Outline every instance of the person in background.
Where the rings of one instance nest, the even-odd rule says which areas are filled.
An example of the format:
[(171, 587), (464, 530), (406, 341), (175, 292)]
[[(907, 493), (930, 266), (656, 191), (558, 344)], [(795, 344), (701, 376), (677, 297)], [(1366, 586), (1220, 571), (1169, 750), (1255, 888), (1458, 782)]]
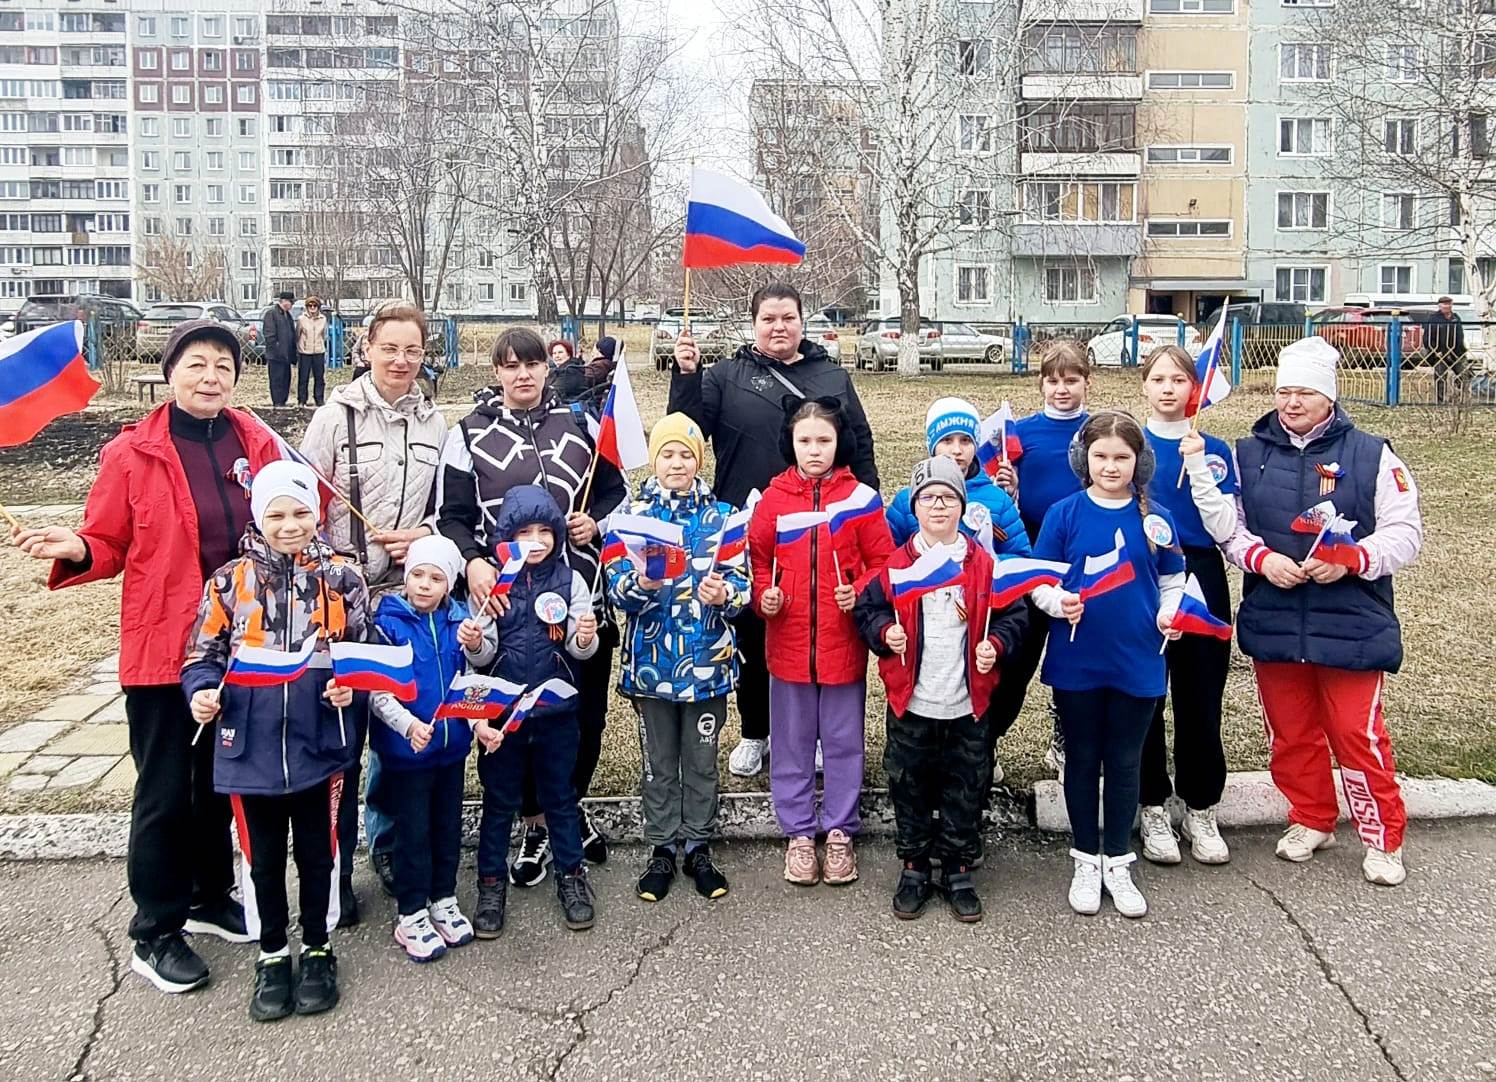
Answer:
[(291, 383), (291, 370), (297, 360), (298, 331), (291, 313), (295, 295), (287, 291), (277, 294), (275, 301), (266, 309), (262, 319), (264, 331), (264, 351), (272, 405), (278, 409), (288, 405)]
[(308, 406), (309, 382), (316, 407), (323, 406), (327, 344), (328, 318), (322, 311), (320, 299), (315, 296), (307, 296), (303, 314), (296, 320), (298, 380), (298, 405)]
[(1432, 359), (1435, 378), (1436, 401), (1440, 404), (1463, 404), (1466, 392), (1466, 345), (1462, 320), (1454, 313), (1452, 297), (1440, 296), (1436, 312), (1426, 318), (1423, 331), (1425, 352)]

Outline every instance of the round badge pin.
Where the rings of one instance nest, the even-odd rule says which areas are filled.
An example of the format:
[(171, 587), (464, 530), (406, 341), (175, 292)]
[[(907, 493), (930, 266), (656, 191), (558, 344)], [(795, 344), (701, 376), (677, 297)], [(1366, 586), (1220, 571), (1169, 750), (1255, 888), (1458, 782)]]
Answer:
[(535, 612), (541, 621), (546, 624), (555, 625), (563, 623), (567, 618), (569, 607), (565, 599), (555, 592), (545, 592), (538, 596), (534, 603)]
[(1225, 460), (1222, 456), (1214, 454), (1208, 454), (1205, 460), (1213, 481), (1218, 485), (1228, 478), (1228, 468)]
[(1154, 545), (1162, 547), (1170, 546), (1173, 541), (1173, 532), (1168, 522), (1161, 516), (1154, 514), (1149, 514), (1144, 518), (1143, 525), (1145, 534)]

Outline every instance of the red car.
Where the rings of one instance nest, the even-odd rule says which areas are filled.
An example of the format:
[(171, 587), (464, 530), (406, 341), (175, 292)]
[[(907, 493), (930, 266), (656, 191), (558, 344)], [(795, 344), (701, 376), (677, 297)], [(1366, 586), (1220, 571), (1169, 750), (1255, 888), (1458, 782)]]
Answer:
[(1422, 347), (1422, 327), (1411, 314), (1400, 309), (1339, 306), (1320, 310), (1311, 317), (1312, 331), (1337, 348), (1342, 354), (1354, 357), (1386, 355), (1388, 344), (1388, 327), (1394, 318), (1401, 320), (1402, 356), (1407, 359), (1416, 356)]

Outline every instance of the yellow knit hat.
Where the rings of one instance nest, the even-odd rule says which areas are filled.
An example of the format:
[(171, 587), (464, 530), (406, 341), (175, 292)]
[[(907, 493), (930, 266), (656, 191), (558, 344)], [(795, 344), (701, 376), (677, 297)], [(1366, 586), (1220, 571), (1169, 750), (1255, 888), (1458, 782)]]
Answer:
[(700, 464), (704, 457), (704, 441), (700, 428), (690, 417), (683, 413), (677, 412), (666, 415), (653, 426), (650, 433), (648, 447), (651, 463), (657, 458), (660, 452), (668, 443), (678, 442), (689, 448)]

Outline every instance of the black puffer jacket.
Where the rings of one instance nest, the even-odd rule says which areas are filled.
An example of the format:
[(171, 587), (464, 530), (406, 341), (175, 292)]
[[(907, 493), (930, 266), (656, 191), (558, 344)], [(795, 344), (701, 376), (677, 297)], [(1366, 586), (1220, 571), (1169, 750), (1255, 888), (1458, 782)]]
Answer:
[(846, 420), (856, 441), (848, 462), (857, 479), (878, 490), (879, 484), (872, 433), (850, 377), (818, 344), (802, 339), (799, 349), (802, 359), (791, 365), (770, 359), (749, 346), (742, 347), (733, 357), (688, 375), (673, 367), (668, 409), (685, 413), (694, 419), (712, 442), (717, 464), (713, 488), (719, 498), (741, 508), (752, 489), (765, 489), (771, 479), (790, 466), (781, 453), (780, 434), (786, 414), (781, 402), (791, 394), (778, 375), (809, 398), (834, 397), (844, 404)]

